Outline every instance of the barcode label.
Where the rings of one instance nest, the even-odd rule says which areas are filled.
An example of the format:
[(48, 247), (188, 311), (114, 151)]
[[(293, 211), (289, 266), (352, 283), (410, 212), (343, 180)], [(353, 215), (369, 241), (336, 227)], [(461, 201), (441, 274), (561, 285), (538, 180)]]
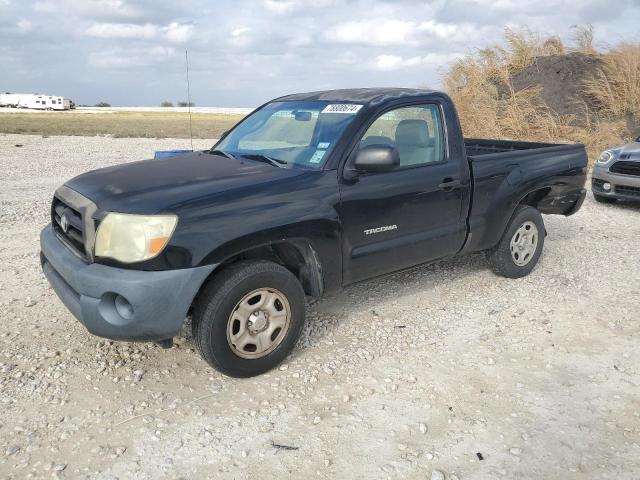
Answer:
[(323, 109), (321, 113), (335, 113), (350, 114), (354, 114), (358, 112), (362, 107), (362, 105), (356, 104), (330, 104)]

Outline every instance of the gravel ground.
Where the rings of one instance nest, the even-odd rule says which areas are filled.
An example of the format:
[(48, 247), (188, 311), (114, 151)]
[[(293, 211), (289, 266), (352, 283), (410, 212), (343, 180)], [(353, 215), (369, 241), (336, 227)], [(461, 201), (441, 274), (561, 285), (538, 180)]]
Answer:
[[(242, 478), (539, 479), (640, 479), (640, 361), (638, 320), (640, 292), (640, 207), (629, 204), (601, 205), (588, 198), (582, 210), (573, 217), (544, 217), (549, 231), (541, 263), (527, 279), (511, 280), (497, 277), (488, 270), (480, 254), (423, 267), (353, 286), (308, 307), (308, 324), (298, 347), (282, 368), (252, 380), (228, 379), (209, 368), (195, 353), (188, 327), (169, 351), (150, 344), (114, 343), (91, 336), (63, 307), (40, 272), (38, 234), (48, 220), (50, 198), (57, 185), (88, 169), (149, 157), (155, 149), (185, 148), (186, 140), (126, 139), (0, 135), (0, 162), (3, 166), (0, 218), (0, 309), (3, 326), (0, 337), (0, 478)], [(212, 142), (198, 140), (197, 148)]]

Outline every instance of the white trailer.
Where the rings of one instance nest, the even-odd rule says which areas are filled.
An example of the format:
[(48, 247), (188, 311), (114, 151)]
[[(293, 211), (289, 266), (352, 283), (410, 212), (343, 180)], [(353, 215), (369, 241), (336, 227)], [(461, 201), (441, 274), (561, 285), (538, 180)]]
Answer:
[(71, 101), (68, 99), (61, 96), (54, 96), (52, 97), (48, 97), (48, 105), (50, 105), (49, 109), (50, 108), (54, 110), (69, 110), (71, 107)]
[(34, 95), (30, 94), (24, 93), (12, 93), (8, 92), (6, 93), (0, 94), (0, 107), (10, 107), (17, 108), (20, 104), (21, 100), (25, 99)]
[(7, 93), (0, 95), (0, 106), (45, 110), (67, 110), (71, 108), (71, 101), (68, 99), (61, 96), (53, 96), (38, 94), (25, 94)]
[(41, 95), (32, 95), (34, 94), (21, 97), (18, 107), (21, 108), (33, 109), (44, 110), (46, 109), (45, 102), (41, 103)]
[(44, 110), (65, 110), (70, 109), (70, 100), (60, 96), (36, 95), (29, 95), (31, 96), (24, 97), (19, 104), (20, 107), (25, 108)]

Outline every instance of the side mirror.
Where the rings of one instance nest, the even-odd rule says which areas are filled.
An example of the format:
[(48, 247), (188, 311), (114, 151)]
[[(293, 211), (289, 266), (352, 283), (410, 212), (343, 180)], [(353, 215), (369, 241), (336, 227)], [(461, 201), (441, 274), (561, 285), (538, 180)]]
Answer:
[(638, 136), (635, 141), (636, 142), (640, 143), (640, 136)]
[(389, 145), (371, 145), (360, 148), (357, 152), (353, 166), (355, 170), (367, 172), (381, 172), (393, 170), (400, 166), (400, 158), (398, 150), (394, 147)]

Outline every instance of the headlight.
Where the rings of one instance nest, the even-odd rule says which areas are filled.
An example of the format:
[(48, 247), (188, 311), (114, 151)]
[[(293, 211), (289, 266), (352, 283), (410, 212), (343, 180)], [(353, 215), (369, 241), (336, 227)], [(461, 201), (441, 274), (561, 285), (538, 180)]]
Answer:
[(600, 164), (606, 164), (611, 161), (614, 157), (613, 153), (610, 151), (604, 151), (599, 158), (597, 162)]
[(124, 263), (130, 263), (144, 261), (155, 257), (164, 249), (175, 229), (178, 218), (174, 215), (158, 215), (148, 216), (114, 213), (109, 213), (100, 223), (96, 233), (95, 252), (95, 257), (108, 257)]

